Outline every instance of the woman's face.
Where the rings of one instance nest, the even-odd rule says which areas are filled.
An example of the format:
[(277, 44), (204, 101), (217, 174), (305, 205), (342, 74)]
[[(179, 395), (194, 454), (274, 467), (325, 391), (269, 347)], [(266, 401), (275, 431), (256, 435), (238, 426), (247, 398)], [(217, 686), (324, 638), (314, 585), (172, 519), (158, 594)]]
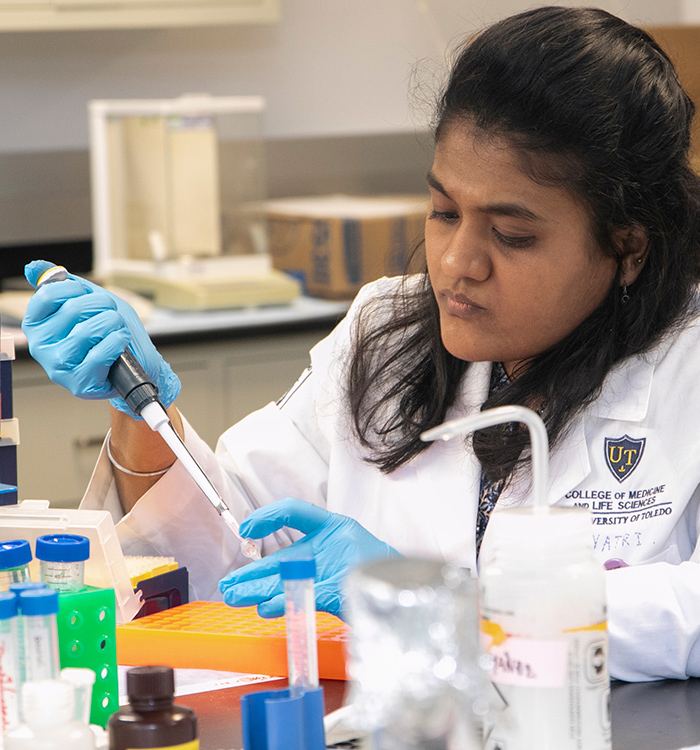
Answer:
[(520, 169), (516, 153), (502, 140), (479, 137), (465, 124), (447, 129), (441, 137), (428, 178), (431, 197), (425, 240), (429, 275), (439, 308), (442, 340), (449, 353), (466, 361), (502, 361), (510, 374), (518, 363), (531, 359), (563, 339), (601, 303), (609, 291), (617, 272), (617, 261), (604, 255), (592, 237), (587, 211), (562, 189), (537, 184)]

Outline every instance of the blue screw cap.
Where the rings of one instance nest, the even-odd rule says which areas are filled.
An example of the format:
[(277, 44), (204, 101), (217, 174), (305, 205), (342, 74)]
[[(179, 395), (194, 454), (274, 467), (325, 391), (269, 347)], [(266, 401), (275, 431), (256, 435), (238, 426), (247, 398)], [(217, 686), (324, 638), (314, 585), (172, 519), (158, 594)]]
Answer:
[(29, 542), (25, 540), (13, 540), (0, 543), (0, 570), (6, 570), (26, 565), (32, 560), (32, 554)]
[(282, 580), (287, 580), (314, 579), (316, 571), (315, 559), (293, 559), (280, 561), (280, 573)]
[(293, 697), (288, 689), (251, 693), (241, 697), (241, 713), (243, 746), (244, 750), (325, 750), (326, 746), (323, 721), (324, 709), (323, 688), (320, 687)]
[(89, 538), (83, 536), (68, 534), (51, 534), (38, 537), (36, 541), (36, 559), (52, 562), (78, 562), (88, 560), (90, 552)]
[(16, 596), (10, 592), (0, 592), (0, 620), (4, 620), (16, 616), (18, 612)]
[(19, 607), (22, 614), (28, 616), (57, 614), (59, 610), (59, 603), (58, 592), (52, 589), (46, 588), (40, 588), (26, 590), (20, 593), (19, 600)]
[(24, 591), (27, 590), (43, 589), (47, 588), (46, 583), (35, 581), (25, 581), (23, 582), (17, 582), (9, 585), (9, 591), (17, 597)]

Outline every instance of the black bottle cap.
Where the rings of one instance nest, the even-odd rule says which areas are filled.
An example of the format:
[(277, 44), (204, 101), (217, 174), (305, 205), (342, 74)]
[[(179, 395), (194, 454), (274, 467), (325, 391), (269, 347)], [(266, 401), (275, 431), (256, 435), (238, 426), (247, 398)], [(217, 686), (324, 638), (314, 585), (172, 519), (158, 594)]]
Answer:
[(172, 700), (174, 696), (174, 673), (172, 668), (168, 666), (145, 666), (133, 668), (127, 671), (126, 680), (128, 697), (130, 701), (151, 701)]

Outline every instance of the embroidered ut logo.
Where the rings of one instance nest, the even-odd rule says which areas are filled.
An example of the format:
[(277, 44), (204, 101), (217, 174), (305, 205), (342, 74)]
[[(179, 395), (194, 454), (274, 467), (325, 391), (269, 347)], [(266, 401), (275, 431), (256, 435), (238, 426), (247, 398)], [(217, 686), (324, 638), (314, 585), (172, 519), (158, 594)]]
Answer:
[(647, 438), (637, 439), (630, 438), (627, 434), (622, 437), (617, 439), (609, 438), (605, 438), (605, 458), (607, 466), (618, 481), (621, 482), (631, 475), (638, 465), (641, 460)]

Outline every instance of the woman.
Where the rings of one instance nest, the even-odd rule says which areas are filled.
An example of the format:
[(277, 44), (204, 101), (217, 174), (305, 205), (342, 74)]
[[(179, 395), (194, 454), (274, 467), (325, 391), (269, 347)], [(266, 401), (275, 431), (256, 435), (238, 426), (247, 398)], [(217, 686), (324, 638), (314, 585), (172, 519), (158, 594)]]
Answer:
[[(479, 549), (492, 508), (527, 502), (527, 435), (515, 425), (484, 430), (469, 443), (424, 444), (418, 437), (426, 427), (485, 408), (518, 402), (538, 411), (547, 425), (551, 447), (550, 504), (589, 506), (593, 513), (595, 553), (614, 570), (607, 572), (612, 675), (626, 680), (700, 675), (700, 570), (697, 559), (700, 458), (699, 338), (696, 286), (700, 272), (699, 184), (687, 161), (693, 109), (666, 56), (646, 33), (600, 10), (542, 7), (507, 19), (485, 30), (462, 49), (439, 105), (425, 242), (428, 273), (378, 281), (362, 289), (345, 320), (311, 351), (311, 366), (287, 395), (226, 431), (212, 455), (172, 405), (180, 386), (127, 305), (79, 279), (46, 286), (35, 294), (23, 325), (33, 355), (54, 379), (81, 397), (115, 397), (105, 379), (110, 364), (129, 343), (160, 389), (173, 421), (239, 520), (243, 534), (264, 540), (265, 559), (243, 567), (237, 544), (160, 440), (115, 398), (111, 431), (82, 506), (110, 509), (119, 521), (120, 540), (130, 554), (173, 554), (190, 570), (196, 598), (216, 597), (216, 581), (229, 605), (256, 604), (268, 616), (282, 613), (276, 549), (292, 542), (312, 549), (318, 566), (317, 605), (340, 613), (343, 575), (358, 562), (394, 554), (440, 557), (477, 569)], [(27, 275), (34, 281), (41, 266), (32, 266)]]

